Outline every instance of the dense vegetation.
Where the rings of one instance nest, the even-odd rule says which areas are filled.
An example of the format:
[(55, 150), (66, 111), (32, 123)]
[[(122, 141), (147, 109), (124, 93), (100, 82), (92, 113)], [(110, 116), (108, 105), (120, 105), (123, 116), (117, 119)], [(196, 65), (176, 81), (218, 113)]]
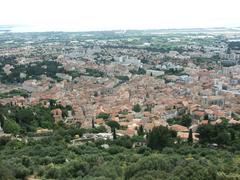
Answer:
[(240, 42), (238, 41), (230, 41), (232, 42), (228, 42), (228, 47), (233, 50), (240, 50)]
[(165, 147), (172, 146), (174, 143), (175, 137), (176, 139), (177, 134), (176, 132), (168, 129), (167, 127), (160, 126), (158, 127), (153, 128), (153, 130), (149, 133), (148, 138), (148, 146), (152, 148), (152, 149), (156, 149), (161, 150)]
[(51, 110), (47, 108), (45, 108), (39, 105), (30, 107), (23, 108), (15, 106), (7, 105), (5, 106), (1, 106), (0, 109), (1, 115), (0, 113), (0, 118), (2, 126), (4, 131), (9, 133), (18, 134), (19, 132), (24, 133), (31, 132), (35, 132), (37, 127), (48, 128), (53, 128), (53, 118), (51, 114)]
[(86, 68), (86, 75), (96, 77), (104, 77), (105, 75), (105, 73), (97, 69)]
[(173, 125), (173, 124), (177, 124), (188, 127), (192, 124), (192, 119), (190, 115), (182, 115), (184, 116), (170, 119), (167, 120), (168, 124)]
[(166, 75), (183, 75), (184, 73), (183, 74), (183, 69), (179, 70), (171, 69), (167, 70), (165, 72)]
[(135, 104), (132, 109), (134, 112), (140, 112), (141, 110), (141, 106), (139, 104)]
[(70, 106), (63, 107), (63, 106), (56, 104), (52, 102), (54, 100), (50, 100), (50, 107), (45, 107), (41, 105), (37, 105), (28, 107), (21, 107), (15, 106), (8, 104), (4, 106), (0, 106), (0, 122), (3, 128), (4, 132), (8, 133), (17, 134), (25, 134), (31, 132), (35, 132), (37, 128), (50, 128), (50, 129), (54, 128), (54, 120), (52, 115), (51, 110), (54, 109), (58, 108), (62, 110), (62, 116), (65, 117), (67, 116), (67, 111), (72, 110), (72, 107)]
[(207, 124), (209, 125), (200, 126), (198, 129), (198, 131), (200, 135), (200, 143), (203, 144), (216, 144), (220, 146), (228, 149), (232, 151), (236, 151), (240, 150), (240, 125), (231, 125), (226, 122), (223, 122), (223, 123), (215, 125)]
[(116, 76), (116, 78), (124, 82), (129, 81), (129, 77), (127, 76)]
[(99, 113), (96, 117), (97, 118), (101, 118), (105, 120), (107, 120), (110, 116), (110, 114), (103, 112)]
[(25, 98), (29, 96), (29, 93), (27, 91), (19, 89), (15, 89), (13, 90), (12, 90), (8, 92), (0, 93), (0, 99), (5, 98), (10, 98), (14, 96), (20, 96), (25, 97)]
[[(85, 129), (75, 126), (65, 127), (62, 123), (54, 124), (50, 111), (58, 106), (55, 100), (49, 100), (50, 104), (50, 108), (45, 108), (40, 105), (26, 108), (22, 108), (8, 105), (0, 107), (1, 115), (1, 122), (5, 131), (11, 133), (21, 135), (21, 140), (4, 137), (0, 138), (0, 179), (23, 179), (28, 176), (40, 177), (42, 179), (84, 179), (88, 180), (96, 179), (100, 180), (104, 179), (131, 179), (146, 180), (165, 179), (174, 180), (211, 179), (215, 180), (236, 179), (240, 179), (240, 145), (240, 125), (231, 126), (225, 121), (217, 125), (203, 125), (198, 129), (200, 140), (198, 144), (187, 143), (180, 141), (176, 136), (176, 132), (160, 126), (147, 133), (147, 146), (132, 148), (134, 143), (144, 141), (143, 135), (146, 133), (141, 125), (138, 130), (138, 136), (128, 137), (115, 137), (113, 141), (109, 140), (100, 140), (93, 142), (88, 142), (83, 145), (73, 145), (69, 142), (77, 135), (81, 136), (84, 132), (97, 133), (107, 131), (104, 127), (96, 127), (92, 129)], [(54, 129), (53, 133), (35, 139), (33, 135), (28, 134), (35, 131), (37, 127), (45, 127)], [(112, 133), (116, 136), (116, 129), (120, 128), (119, 124), (112, 121), (108, 121), (107, 125), (111, 127)], [(110, 116), (101, 112), (98, 116), (105, 119)], [(219, 146), (208, 146), (216, 142)], [(181, 118), (175, 120), (181, 122)], [(110, 147), (102, 146), (108, 144)], [(29, 136), (25, 136), (26, 132)]]
[[(133, 142), (130, 138), (124, 137), (118, 138), (117, 140), (104, 142), (98, 141), (94, 143), (87, 143), (83, 145), (73, 146), (69, 146), (69, 139), (76, 134), (82, 134), (84, 130), (74, 128), (66, 129), (58, 128), (51, 136), (38, 140), (28, 139), (28, 144), (24, 141), (12, 140), (2, 138), (0, 142), (0, 179), (22, 179), (27, 176), (33, 175), (42, 179), (84, 179), (88, 180), (97, 179), (120, 179), (143, 180), (148, 179), (153, 180), (157, 179), (182, 180), (190, 180), (194, 179), (198, 180), (213, 179), (223, 180), (228, 179), (236, 179), (240, 178), (240, 161), (238, 153), (233, 153), (229, 151), (221, 149), (215, 149), (200, 147), (196, 147), (185, 145), (175, 145), (171, 147), (166, 147), (159, 151), (145, 147), (130, 149)], [(100, 145), (107, 143), (111, 146), (108, 148), (104, 148)]]
[[(10, 64), (9, 63), (8, 61), (3, 61), (1, 62), (0, 71), (0, 80), (1, 82), (6, 84), (15, 83), (21, 83), (29, 79), (38, 79), (43, 75), (45, 75), (54, 79), (59, 79), (56, 77), (56, 73), (63, 73), (65, 72), (63, 66), (62, 68), (61, 64), (55, 61), (49, 61), (44, 61), (26, 64), (15, 64), (11, 70), (11, 73), (7, 75), (3, 70), (3, 68), (6, 64)], [(22, 73), (22, 77), (21, 75)]]
[(146, 70), (142, 68), (138, 68), (138, 70), (136, 70), (134, 69), (129, 71), (130, 73), (140, 75), (145, 75), (146, 74)]

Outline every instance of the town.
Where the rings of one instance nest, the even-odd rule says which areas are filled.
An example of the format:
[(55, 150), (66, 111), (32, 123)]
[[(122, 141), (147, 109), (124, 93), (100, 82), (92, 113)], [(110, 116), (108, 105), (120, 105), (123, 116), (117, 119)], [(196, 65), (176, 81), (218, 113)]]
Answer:
[[(89, 32), (70, 32), (18, 33), (4, 32), (0, 34), (0, 123), (0, 137), (8, 137), (27, 143), (32, 138), (36, 140), (47, 138), (54, 133), (56, 126), (86, 130), (80, 133), (73, 133), (67, 144), (72, 147), (92, 142), (112, 140), (122, 137), (135, 138), (139, 136), (143, 137), (134, 142), (131, 147), (145, 147), (154, 128), (163, 127), (176, 133), (176, 143), (190, 143), (197, 144), (206, 141), (210, 147), (224, 146), (228, 144), (228, 140), (232, 138), (232, 134), (224, 133), (224, 137), (216, 134), (213, 140), (204, 139), (203, 127), (209, 125), (213, 127), (224, 124), (234, 128), (240, 126), (240, 29), (217, 28), (217, 29), (167, 30), (140, 30)], [(100, 147), (107, 149), (111, 146), (105, 142)]]
[[(104, 125), (106, 120), (112, 120), (118, 122), (122, 128), (118, 132), (124, 135), (132, 136), (137, 133), (137, 129), (141, 124), (145, 130), (150, 130), (155, 126), (163, 125), (178, 131), (180, 137), (185, 138), (184, 134), (190, 129), (196, 130), (199, 125), (205, 123), (216, 124), (226, 119), (232, 124), (239, 124), (240, 112), (240, 93), (239, 89), (240, 77), (240, 46), (238, 33), (226, 34), (220, 34), (223, 32), (207, 32), (203, 34), (173, 34), (153, 32), (130, 32), (82, 33), (74, 33), (70, 34), (60, 33), (53, 34), (49, 33), (41, 34), (37, 40), (33, 39), (35, 34), (14, 34), (11, 42), (8, 34), (0, 36), (3, 45), (0, 52), (1, 62), (1, 97), (0, 101), (1, 105), (12, 104), (23, 107), (35, 105), (41, 103), (48, 107), (47, 101), (52, 99), (63, 106), (71, 106), (72, 108), (67, 117), (63, 118), (61, 109), (56, 109), (52, 111), (55, 121), (62, 121), (67, 124), (80, 123), (82, 127), (91, 128), (93, 120), (95, 125)], [(191, 118), (191, 122), (184, 124), (176, 124), (170, 123), (171, 119), (181, 117), (188, 114)], [(20, 94), (11, 94), (12, 91), (23, 91), (27, 93), (25, 97)], [(105, 119), (98, 115), (104, 113), (110, 116)], [(133, 109), (135, 105), (139, 106), (138, 110)], [(156, 48), (158, 44), (162, 44), (161, 48)], [(26, 67), (22, 72), (21, 67)]]

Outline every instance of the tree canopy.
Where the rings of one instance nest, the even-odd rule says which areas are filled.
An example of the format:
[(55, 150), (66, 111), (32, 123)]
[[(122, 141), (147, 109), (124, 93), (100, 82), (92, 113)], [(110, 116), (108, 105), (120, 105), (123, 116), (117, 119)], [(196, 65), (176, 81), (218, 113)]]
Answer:
[(157, 149), (160, 150), (167, 146), (172, 146), (174, 139), (176, 136), (176, 132), (168, 129), (169, 128), (162, 126), (158, 126), (160, 127), (154, 127), (150, 133), (149, 132), (148, 139), (148, 146), (153, 149)]
[(141, 108), (139, 104), (135, 104), (132, 109), (132, 110), (136, 112), (140, 112), (141, 110)]

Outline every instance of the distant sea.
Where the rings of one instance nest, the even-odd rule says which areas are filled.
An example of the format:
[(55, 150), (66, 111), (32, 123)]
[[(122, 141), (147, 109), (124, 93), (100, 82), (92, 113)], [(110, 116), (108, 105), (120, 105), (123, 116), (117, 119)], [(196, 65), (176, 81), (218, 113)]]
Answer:
[[(219, 27), (217, 28), (194, 28), (170, 29), (158, 29), (154, 30), (152, 29), (146, 30), (148, 31), (156, 34), (160, 33), (234, 33), (240, 33), (240, 27), (231, 28)], [(79, 29), (73, 28), (74, 29), (60, 28), (55, 28), (47, 26), (38, 26), (20, 25), (0, 25), (0, 33), (9, 32), (15, 32), (13, 33), (22, 32), (39, 32), (54, 31), (58, 31), (73, 32), (84, 31)]]
[(11, 25), (0, 25), (0, 33), (7, 32), (19, 33), (26, 32), (39, 32), (54, 31), (63, 31), (60, 29), (52, 29), (48, 27), (31, 26), (27, 26)]

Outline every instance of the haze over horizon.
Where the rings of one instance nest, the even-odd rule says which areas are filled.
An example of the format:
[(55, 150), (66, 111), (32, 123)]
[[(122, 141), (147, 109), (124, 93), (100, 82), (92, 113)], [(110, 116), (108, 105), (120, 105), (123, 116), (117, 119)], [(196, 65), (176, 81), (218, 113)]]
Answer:
[(86, 1), (68, 0), (34, 0), (3, 0), (1, 3), (2, 10), (0, 12), (0, 25), (19, 25), (27, 27), (31, 27), (32, 31), (48, 31), (52, 30), (69, 31), (81, 31), (104, 30), (147, 29), (167, 29), (190, 28), (228, 27), (240, 27), (240, 15), (238, 12), (238, 8), (240, 4), (239, 0), (210, 0), (199, 0), (195, 1), (189, 0), (170, 0), (166, 1), (158, 0), (120, 0), (113, 1), (111, 0), (90, 0)]

